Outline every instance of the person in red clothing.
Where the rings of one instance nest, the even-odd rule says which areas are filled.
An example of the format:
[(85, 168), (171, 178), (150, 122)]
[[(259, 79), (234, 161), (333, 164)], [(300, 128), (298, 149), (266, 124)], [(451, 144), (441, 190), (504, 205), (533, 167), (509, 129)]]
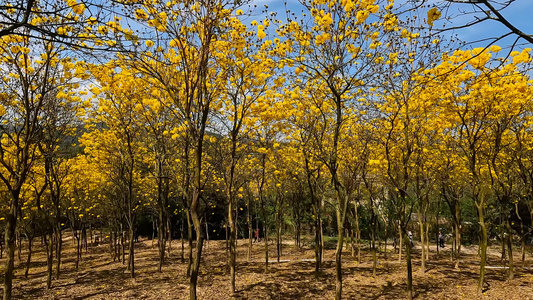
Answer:
[(259, 238), (260, 230), (258, 227), (254, 233), (254, 242), (259, 242), (260, 240)]

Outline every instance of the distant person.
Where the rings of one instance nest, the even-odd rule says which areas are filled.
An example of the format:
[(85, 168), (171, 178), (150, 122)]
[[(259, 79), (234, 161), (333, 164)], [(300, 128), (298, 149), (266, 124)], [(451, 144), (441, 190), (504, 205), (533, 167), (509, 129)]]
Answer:
[(444, 241), (444, 235), (439, 231), (438, 239), (439, 243), (439, 245), (442, 249), (443, 248), (445, 247), (444, 243), (445, 239)]
[(413, 235), (411, 231), (408, 231), (407, 236), (408, 234), (408, 238), (411, 246), (412, 247), (414, 246), (413, 241)]
[(261, 241), (260, 240), (259, 236), (260, 232), (260, 230), (258, 227), (254, 233), (254, 243), (257, 242)]

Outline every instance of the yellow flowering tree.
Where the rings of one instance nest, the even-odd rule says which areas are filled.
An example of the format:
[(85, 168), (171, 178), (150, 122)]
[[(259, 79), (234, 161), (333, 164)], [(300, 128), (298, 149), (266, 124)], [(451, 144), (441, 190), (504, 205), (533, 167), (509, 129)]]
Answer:
[(347, 133), (346, 123), (348, 119), (357, 117), (359, 113), (357, 98), (362, 95), (366, 82), (374, 75), (373, 66), (384, 60), (382, 54), (384, 47), (382, 41), (385, 35), (397, 26), (397, 17), (391, 13), (392, 3), (388, 3), (381, 16), (376, 15), (381, 8), (372, 0), (358, 1), (330, 1), (312, 0), (301, 2), (311, 16), (300, 20), (289, 18), (288, 22), (279, 24), (276, 31), (279, 37), (274, 44), (273, 55), (279, 56), (281, 67), (292, 70), (302, 85), (312, 84), (318, 88), (314, 93), (318, 101), (312, 105), (322, 111), (323, 117), (319, 126), (324, 133), (314, 146), (318, 149), (317, 158), (323, 162), (330, 173), (335, 194), (335, 201), (337, 225), (336, 272), (336, 299), (342, 298), (342, 266), (341, 259), (344, 240), (344, 227), (349, 199), (341, 174), (343, 158), (339, 155), (343, 139)]
[[(485, 276), (487, 241), (487, 226), (485, 220), (486, 212), (492, 191), (496, 193), (496, 197), (502, 197), (510, 192), (505, 186), (509, 184), (503, 175), (508, 155), (501, 152), (510, 129), (510, 124), (516, 120), (526, 108), (525, 104), (530, 100), (528, 89), (528, 80), (519, 73), (519, 66), (530, 61), (529, 49), (512, 53), (512, 61), (493, 68), (491, 59), (495, 52), (499, 51), (499, 47), (491, 47), (490, 51), (482, 48), (465, 51), (459, 50), (451, 54), (443, 54), (443, 63), (428, 71), (428, 76), (434, 76), (430, 90), (439, 105), (438, 113), (454, 130), (448, 130), (460, 150), (463, 162), (469, 173), (469, 196), (476, 205), (480, 230), (480, 250), (481, 258), (478, 294), (482, 293)], [(442, 78), (448, 79), (445, 83)]]
[[(79, 64), (65, 55), (65, 51), (56, 48), (54, 43), (27, 37), (5, 35), (0, 42), (0, 53), (2, 61), (2, 92), (0, 98), (0, 117), (2, 122), (0, 155), (2, 160), (0, 178), (7, 187), (11, 195), (9, 202), (10, 212), (7, 216), (6, 234), (7, 252), (6, 270), (4, 292), (4, 299), (11, 299), (14, 241), (14, 235), (20, 203), (21, 190), (28, 178), (29, 173), (34, 162), (41, 157), (52, 157), (60, 139), (72, 132), (72, 124), (80, 98), (72, 93), (77, 86), (76, 77), (82, 74)], [(52, 136), (48, 130), (59, 131), (65, 130), (62, 137)], [(46, 148), (45, 143), (45, 138), (53, 139), (53, 148)]]

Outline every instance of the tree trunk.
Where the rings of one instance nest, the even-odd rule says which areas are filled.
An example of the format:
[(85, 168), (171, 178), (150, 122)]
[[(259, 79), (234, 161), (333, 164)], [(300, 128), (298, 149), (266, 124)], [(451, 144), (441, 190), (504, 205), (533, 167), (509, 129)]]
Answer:
[(12, 204), (10, 212), (6, 217), (5, 237), (6, 245), (6, 258), (5, 271), (4, 288), (3, 299), (10, 300), (12, 296), (12, 286), (14, 267), (15, 238), (15, 234), (17, 213), (16, 207)]
[(370, 226), (371, 232), (371, 238), (370, 245), (372, 253), (373, 265), (373, 269), (372, 276), (375, 277), (377, 272), (377, 251), (376, 246), (377, 218), (374, 209), (373, 205), (373, 201), (371, 199), (371, 208), (370, 206), (371, 212), (371, 228)]
[[(158, 272), (162, 272), (162, 267), (165, 259), (166, 243), (166, 238), (165, 236), (166, 230), (164, 225), (159, 225), (158, 233), (159, 263), (158, 268)], [(163, 222), (165, 221), (160, 219), (160, 223), (165, 223)]]
[[(120, 253), (117, 253), (118, 248), (117, 245), (117, 232), (114, 230), (112, 230), (111, 233), (112, 243), (111, 247), (113, 263), (114, 262), (116, 261), (119, 254)], [(120, 262), (120, 259), (119, 260)]]
[(167, 227), (166, 225), (167, 230), (166, 235), (168, 243), (167, 250), (167, 256), (170, 257), (172, 246), (172, 230), (171, 221), (169, 217), (166, 218), (167, 223)]
[(85, 225), (82, 229), (82, 239), (83, 247), (84, 245), (86, 252), (88, 248), (88, 244), (87, 231), (85, 227)]
[(263, 223), (264, 231), (263, 229), (264, 241), (265, 261), (265, 266), (264, 270), (266, 274), (268, 271), (268, 262), (269, 257), (268, 248), (268, 230), (267, 219), (267, 215), (262, 194), (262, 191), (260, 191), (261, 208), (262, 212), (263, 219)]
[(187, 210), (187, 220), (188, 240), (188, 247), (189, 245), (188, 251), (188, 255), (189, 259), (187, 269), (187, 276), (189, 277), (191, 276), (191, 272), (193, 261), (193, 239), (192, 226), (193, 226), (191, 218), (190, 211)]
[(527, 237), (523, 236), (521, 242), (521, 261), (522, 267), (526, 267), (525, 262), (525, 257), (526, 241), (525, 243), (526, 238)]
[(398, 228), (399, 232), (399, 241), (398, 246), (399, 250), (398, 260), (399, 264), (401, 262), (402, 254), (402, 245), (403, 235), (402, 230), (399, 224)]
[(276, 216), (276, 241), (277, 257), (277, 261), (280, 262), (281, 253), (282, 249), (281, 250), (282, 245), (281, 236), (281, 225), (282, 227), (281, 220), (281, 200), (279, 200), (278, 205), (278, 210)]
[(165, 259), (166, 243), (166, 221), (164, 215), (164, 208), (162, 204), (160, 206), (159, 218), (158, 227), (158, 241), (159, 259), (158, 272), (162, 273), (162, 267)]
[(47, 249), (47, 289), (51, 289), (51, 283), (53, 274), (52, 269), (53, 271), (53, 249), (54, 247), (53, 234), (50, 230), (49, 236), (49, 240), (48, 242), (45, 235), (45, 242)]
[[(197, 212), (197, 207), (199, 199), (199, 188), (195, 186), (195, 190), (193, 192), (193, 197), (190, 214), (194, 227), (196, 234), (196, 243), (197, 241), (196, 250), (193, 256), (193, 263), (191, 268), (190, 285), (190, 300), (197, 300), (196, 290), (198, 279), (199, 270), (201, 257), (203, 246), (203, 232), (200, 219)], [(197, 184), (199, 186), (198, 181)]]
[(429, 227), (430, 227), (428, 222), (425, 222), (425, 231), (426, 249), (426, 261), (429, 260), (430, 247), (429, 234)]
[(61, 254), (62, 250), (62, 233), (59, 223), (56, 228), (56, 268), (55, 272), (56, 276), (55, 278), (57, 281), (60, 277)]
[(20, 230), (17, 230), (16, 233), (16, 242), (18, 243), (17, 252), (18, 259), (19, 263), (19, 265), (22, 264), (21, 251), (22, 253), (22, 241), (21, 237)]
[(316, 211), (315, 228), (315, 278), (318, 280), (321, 267), (322, 257), (322, 226), (320, 210), (320, 204), (316, 202), (316, 207), (317, 207)]
[(122, 264), (124, 265), (126, 262), (126, 243), (124, 235), (124, 231), (122, 227), (122, 224), (120, 224), (120, 247), (122, 250)]
[(309, 164), (309, 160), (306, 152), (304, 151), (305, 164), (305, 168), (307, 177), (307, 181), (309, 189), (313, 207), (315, 226), (315, 279), (318, 280), (321, 267), (322, 257), (322, 230), (321, 207), (321, 202), (319, 198), (315, 193), (316, 181), (314, 186), (313, 183), (313, 176), (310, 169)]
[(387, 256), (388, 249), (387, 248), (388, 237), (388, 233), (387, 231), (388, 227), (386, 223), (384, 226), (385, 227), (384, 230), (384, 251)]
[(231, 294), (234, 294), (236, 290), (235, 281), (235, 276), (236, 254), (236, 222), (234, 219), (235, 207), (234, 198), (228, 195), (229, 199), (228, 214), (228, 220), (230, 229), (229, 238), (229, 256), (228, 263), (230, 270), (230, 290)]
[(130, 276), (131, 278), (135, 278), (135, 274), (134, 255), (134, 231), (133, 226), (130, 226), (129, 231), (129, 254), (128, 256), (129, 260), (128, 264), (130, 265)]
[(461, 214), (460, 205), (458, 201), (457, 201), (456, 205), (456, 209), (455, 236), (455, 269), (458, 269), (459, 267), (461, 252), (461, 220), (460, 222)]
[(355, 234), (356, 238), (357, 256), (357, 264), (360, 264), (361, 262), (361, 242), (360, 244), (361, 238), (360, 240), (361, 233), (359, 225), (359, 219), (357, 203), (355, 202), (354, 201), (355, 219)]
[(481, 258), (480, 265), (480, 274), (478, 283), (477, 292), (478, 296), (482, 296), (484, 282), (485, 278), (485, 272), (487, 248), (487, 231), (486, 226), (484, 220), (483, 199), (480, 204), (476, 203), (478, 211), (478, 215), (479, 223), (481, 231), (480, 248), (480, 254)]
[(342, 299), (342, 253), (344, 234), (344, 225), (342, 221), (341, 214), (341, 210), (340, 205), (337, 205), (337, 229), (338, 238), (335, 255), (336, 277), (336, 300)]
[[(74, 239), (73, 238), (74, 243), (76, 246), (76, 255), (75, 264), (75, 268), (77, 271), (79, 267), (80, 257), (80, 245), (81, 245), (80, 241), (80, 237), (76, 229), (72, 228), (72, 231)], [(112, 244), (110, 242), (111, 246), (112, 247)], [(113, 250), (112, 248), (110, 249)], [(112, 236), (111, 237), (112, 239)]]
[(424, 224), (422, 216), (422, 213), (419, 205), (417, 209), (418, 219), (420, 232), (421, 246), (422, 253), (421, 256), (421, 265), (420, 272), (421, 274), (425, 274), (425, 261), (426, 257), (425, 240), (425, 235)]
[(33, 235), (29, 235), (28, 238), (28, 254), (27, 258), (25, 271), (25, 275), (24, 275), (27, 280), (28, 276), (31, 261), (32, 251), (33, 237), (34, 239)]
[[(81, 240), (81, 236), (78, 236), (77, 243), (77, 254), (76, 269), (78, 269), (79, 262), (81, 261), (82, 257), (82, 253), (83, 245)], [(80, 231), (80, 235), (83, 235), (82, 231)]]
[(500, 233), (501, 241), (501, 261), (503, 261), (506, 257), (506, 240), (504, 228), (503, 219), (500, 225), (500, 226), (502, 229)]
[(184, 222), (182, 217), (181, 222), (180, 232), (181, 244), (181, 262), (184, 263), (184, 230)]
[(251, 260), (252, 250), (252, 246), (253, 242), (252, 238), (253, 230), (251, 215), (251, 208), (250, 197), (247, 197), (247, 215), (248, 233), (249, 231), (248, 240), (248, 247), (247, 260), (249, 261)]
[(205, 229), (206, 245), (206, 251), (209, 247), (209, 240), (210, 242), (209, 234), (209, 230), (208, 225), (207, 218), (208, 217), (204, 216), (206, 220), (205, 223)]
[(512, 244), (512, 240), (513, 236), (511, 230), (511, 228), (508, 217), (506, 220), (506, 229), (507, 231), (506, 242), (508, 250), (509, 264), (509, 268), (508, 279), (510, 280), (514, 279), (514, 262)]
[(407, 298), (410, 300), (414, 299), (413, 298), (413, 278), (412, 273), (413, 275), (412, 269), (411, 252), (412, 250), (411, 243), (408, 237), (405, 234), (404, 239), (406, 248), (406, 252), (407, 272)]

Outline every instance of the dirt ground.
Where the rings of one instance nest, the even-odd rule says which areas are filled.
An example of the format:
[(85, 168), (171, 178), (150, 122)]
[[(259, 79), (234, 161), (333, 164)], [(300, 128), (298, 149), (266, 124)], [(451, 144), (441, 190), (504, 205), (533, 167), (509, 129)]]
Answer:
[[(24, 264), (17, 260), (13, 294), (15, 299), (188, 299), (188, 279), (186, 275), (186, 263), (181, 262), (181, 243), (173, 240), (171, 255), (166, 261), (161, 274), (157, 270), (158, 262), (157, 245), (151, 241), (142, 239), (136, 245), (136, 279), (131, 279), (125, 265), (119, 262), (113, 262), (108, 251), (109, 245), (89, 246), (77, 271), (74, 264), (75, 249), (70, 238), (65, 235), (62, 273), (59, 280), (53, 280), (53, 288), (46, 290), (46, 270), (45, 251), (37, 240), (28, 279), (24, 279)], [(254, 244), (251, 260), (247, 261), (247, 240), (238, 240), (237, 293), (232, 297), (229, 291), (229, 271), (226, 265), (226, 250), (224, 241), (211, 241), (204, 246), (205, 251), (201, 265), (198, 292), (199, 299), (334, 299), (335, 285), (334, 248), (326, 250), (323, 272), (318, 281), (314, 277), (314, 251), (308, 247), (298, 250), (290, 242), (284, 245), (283, 254), (278, 264), (275, 254), (275, 245), (269, 245), (271, 261), (268, 273), (264, 273), (264, 261), (263, 244)], [(459, 269), (455, 269), (450, 259), (449, 246), (439, 253), (432, 246), (426, 273), (420, 274), (420, 246), (415, 244), (414, 263), (414, 294), (416, 299), (533, 299), (533, 268), (523, 267), (519, 260), (519, 251), (514, 251), (517, 264), (515, 279), (508, 281), (504, 264), (500, 259), (498, 246), (491, 247), (489, 253), (488, 284), (482, 297), (475, 297), (479, 268), (479, 260), (477, 256), (477, 246), (464, 247), (464, 255)], [(389, 244), (389, 252), (380, 254), (377, 275), (373, 278), (370, 252), (363, 251), (360, 265), (355, 261), (348, 248), (343, 254), (343, 299), (405, 299), (406, 273), (405, 259), (400, 263)], [(526, 266), (533, 262), (531, 253), (527, 253)], [(27, 252), (23, 250), (21, 259), (25, 261)], [(5, 256), (0, 262), (4, 266)]]

